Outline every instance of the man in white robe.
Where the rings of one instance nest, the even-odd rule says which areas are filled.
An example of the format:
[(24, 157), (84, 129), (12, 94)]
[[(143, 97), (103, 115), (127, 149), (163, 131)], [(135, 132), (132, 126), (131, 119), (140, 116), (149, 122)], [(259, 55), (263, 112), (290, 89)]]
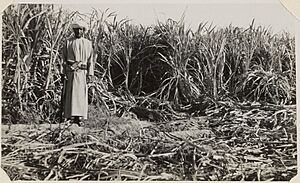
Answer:
[(90, 41), (82, 36), (86, 28), (78, 23), (72, 24), (72, 28), (74, 32), (74, 37), (66, 41), (63, 51), (63, 68), (62, 73), (65, 80), (64, 85), (63, 105), (64, 109), (64, 117), (76, 124), (81, 125), (83, 119), (87, 119), (88, 109), (88, 94), (87, 79), (91, 80), (92, 76), (94, 75), (93, 58), (93, 50), (91, 41)]

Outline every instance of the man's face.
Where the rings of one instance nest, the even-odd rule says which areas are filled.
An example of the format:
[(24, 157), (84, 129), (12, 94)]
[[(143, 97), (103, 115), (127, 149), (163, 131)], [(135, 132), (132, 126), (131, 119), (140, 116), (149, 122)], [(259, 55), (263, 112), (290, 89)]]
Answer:
[(83, 31), (84, 33), (83, 28), (74, 28), (73, 30), (76, 38), (79, 38), (83, 36)]

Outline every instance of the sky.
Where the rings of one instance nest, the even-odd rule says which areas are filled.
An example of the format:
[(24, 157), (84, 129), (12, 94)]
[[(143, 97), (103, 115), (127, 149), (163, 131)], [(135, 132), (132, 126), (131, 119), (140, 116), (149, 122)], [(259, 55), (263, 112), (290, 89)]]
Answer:
[(119, 19), (126, 18), (131, 19), (132, 23), (147, 25), (155, 24), (158, 19), (162, 21), (171, 18), (178, 21), (184, 13), (185, 17), (185, 22), (187, 26), (195, 30), (201, 22), (206, 22), (211, 23), (215, 26), (225, 27), (231, 24), (234, 26), (243, 27), (245, 28), (249, 26), (254, 18), (255, 20), (255, 24), (270, 27), (274, 33), (278, 33), (282, 31), (286, 31), (295, 34), (295, 23), (296, 19), (281, 5), (279, 1), (273, 0), (238, 0), (240, 1), (232, 0), (226, 0), (196, 1), (192, 0), (188, 1), (174, 1), (171, 3), (168, 1), (154, 1), (154, 3), (146, 0), (132, 1), (123, 1), (99, 1), (91, 3), (86, 3), (74, 4), (76, 3), (71, 4), (66, 1), (62, 4), (57, 4), (65, 9), (78, 11), (82, 13), (91, 13), (93, 8), (103, 11), (109, 7), (110, 12), (117, 12)]
[(162, 21), (171, 18), (175, 20), (179, 20), (184, 12), (186, 25), (195, 30), (201, 22), (206, 22), (211, 23), (215, 26), (223, 27), (230, 25), (247, 28), (251, 23), (254, 18), (255, 20), (255, 24), (271, 28), (274, 33), (285, 31), (295, 34), (295, 30), (296, 18), (291, 15), (280, 2), (279, 0), (83, 0), (17, 0), (3, 0), (6, 1), (11, 1), (14, 3), (52, 3), (61, 6), (65, 9), (78, 11), (82, 13), (91, 13), (93, 8), (104, 11), (105, 9), (109, 8), (111, 12), (117, 12), (119, 19), (126, 18), (131, 19), (133, 23), (147, 25), (155, 24), (158, 19)]

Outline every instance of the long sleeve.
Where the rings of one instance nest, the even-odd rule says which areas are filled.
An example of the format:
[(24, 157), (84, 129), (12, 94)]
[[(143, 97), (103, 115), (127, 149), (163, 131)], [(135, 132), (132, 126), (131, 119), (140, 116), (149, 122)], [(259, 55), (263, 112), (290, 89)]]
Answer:
[(88, 57), (87, 65), (88, 69), (87, 67), (88, 76), (89, 75), (93, 76), (94, 74), (94, 58), (96, 58), (94, 54), (94, 51), (92, 45), (91, 47), (91, 53), (89, 59)]

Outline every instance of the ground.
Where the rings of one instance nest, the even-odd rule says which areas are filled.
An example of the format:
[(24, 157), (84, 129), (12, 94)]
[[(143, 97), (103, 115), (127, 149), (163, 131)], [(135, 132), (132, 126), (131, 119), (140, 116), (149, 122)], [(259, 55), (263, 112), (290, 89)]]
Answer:
[(2, 125), (2, 166), (13, 180), (206, 180), (210, 181), (219, 180), (227, 181), (238, 180), (290, 180), (297, 173), (295, 109), (272, 110), (252, 109), (236, 109), (217, 110), (204, 117), (195, 117), (162, 122), (152, 122), (138, 119), (133, 115), (120, 117), (112, 116), (92, 118), (86, 121), (84, 126), (61, 124), (26, 124)]

